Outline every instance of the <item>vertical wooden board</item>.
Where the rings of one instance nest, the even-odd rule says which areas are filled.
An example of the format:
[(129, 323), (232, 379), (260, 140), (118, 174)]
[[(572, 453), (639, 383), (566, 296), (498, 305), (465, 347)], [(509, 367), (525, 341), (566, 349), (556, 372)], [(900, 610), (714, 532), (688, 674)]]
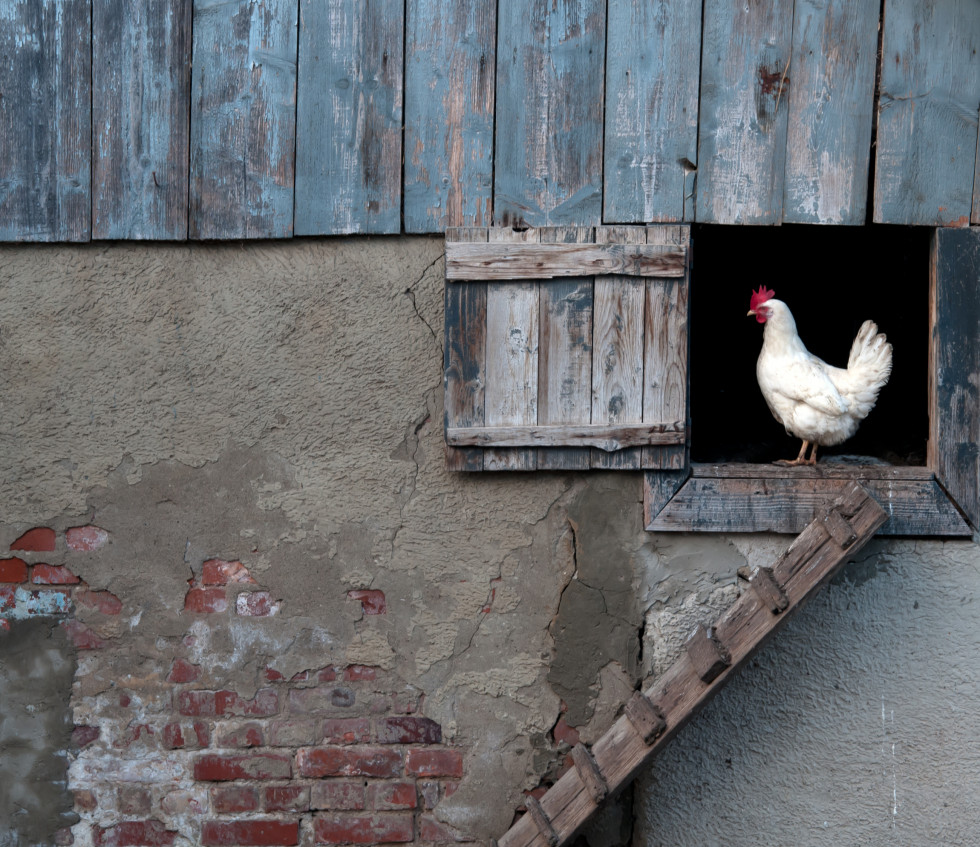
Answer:
[(783, 181), (790, 82), (790, 62), (792, 38), (793, 0), (760, 0), (750, 3), (731, 4), (725, 0), (705, 0), (701, 82), (699, 146), (697, 180), (697, 221), (730, 224), (779, 224), (782, 220)]
[(784, 192), (784, 222), (859, 225), (865, 221), (873, 112), (879, 10), (881, 0), (795, 0), (792, 63), (787, 77), (791, 78)]
[(398, 233), (401, 227), (402, 127), (404, 4), (399, 0), (301, 0), (300, 62), (297, 122), (296, 234), (309, 235), (361, 233)]
[[(591, 423), (591, 393), (593, 282), (591, 277), (570, 277), (540, 283), (540, 330), (538, 384), (538, 424)], [(591, 450), (587, 448), (539, 448), (537, 460), (537, 469), (589, 469)], [(588, 243), (593, 242), (593, 230), (588, 227), (544, 228), (540, 232), (541, 242)]]
[(90, 0), (5, 0), (0, 9), (0, 143), (0, 240), (47, 241), (87, 241), (91, 235), (91, 43)]
[[(478, 282), (445, 284), (445, 342), (444, 355), (445, 403), (444, 426), (478, 426), (484, 423), (484, 406), (487, 284)], [(445, 449), (448, 469), (458, 471), (479, 471), (483, 469), (483, 448), (454, 448), (447, 445)], [(446, 241), (487, 241), (486, 228), (460, 229), (447, 230)]]
[(976, 161), (974, 176), (974, 184), (972, 206), (971, 224), (980, 224), (980, 107), (978, 107), (978, 135)]
[(406, 30), (404, 203), (405, 232), (413, 233), (440, 232), (451, 226), (482, 226), (492, 221), (493, 134), (496, 31), (496, 0), (459, 0), (450, 4), (436, 0), (408, 0)]
[(292, 236), (294, 167), (297, 11), (295, 0), (195, 0), (193, 18), (193, 65), (192, 76), (189, 235), (194, 239), (276, 238)]
[(499, 0), (498, 27), (494, 203), (494, 222), (504, 226), (591, 225), (600, 222), (601, 200), (605, 30), (605, 0)]
[(977, 289), (980, 278), (980, 228), (965, 229), (936, 229), (933, 238), (931, 261), (931, 286), (932, 312), (930, 367), (930, 436), (928, 448), (928, 462), (943, 486), (975, 528), (980, 526), (980, 357), (980, 294)]
[(93, 239), (185, 239), (187, 235), (190, 72), (192, 0), (93, 0), (92, 14), (93, 50), (93, 138)]
[[(593, 331), (592, 423), (642, 423), (644, 348), (643, 340), (646, 285), (644, 280), (620, 276), (596, 276), (595, 281)], [(639, 469), (641, 460), (641, 448), (637, 447), (610, 453), (596, 448), (592, 448), (592, 468)], [(642, 243), (647, 240), (643, 227), (596, 227), (596, 242)]]
[(971, 213), (976, 155), (980, 75), (980, 3), (970, 0), (925, 3), (920, 0), (889, 0), (885, 1), (874, 193), (874, 222), (914, 225), (968, 225)]
[[(502, 283), (488, 283), (487, 308), (485, 417), (485, 425), (537, 424), (537, 390), (539, 326), (539, 292), (537, 283), (506, 282)], [(534, 470), (536, 466), (536, 450), (532, 448), (503, 448), (484, 450), (484, 470)], [(508, 229), (491, 229), (488, 234), (489, 241), (513, 241), (536, 242), (539, 237), (537, 230), (516, 231)]]
[[(688, 421), (687, 389), (688, 377), (688, 273), (677, 279), (652, 279), (647, 281), (644, 350), (643, 422)], [(650, 469), (654, 468), (678, 470), (686, 467), (688, 445), (646, 446), (642, 451), (642, 467)], [(690, 227), (668, 227), (647, 228), (648, 243), (666, 243), (689, 247)]]
[(603, 217), (606, 222), (680, 221), (693, 219), (694, 207), (690, 177), (696, 166), (701, 33), (701, 0), (655, 0), (608, 0), (608, 42), (614, 46), (607, 58)]

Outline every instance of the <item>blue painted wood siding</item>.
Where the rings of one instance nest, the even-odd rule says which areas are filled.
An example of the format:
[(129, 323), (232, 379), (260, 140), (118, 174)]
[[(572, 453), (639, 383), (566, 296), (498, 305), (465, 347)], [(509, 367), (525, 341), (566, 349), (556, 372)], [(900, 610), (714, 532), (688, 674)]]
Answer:
[(568, 227), (666, 222), (862, 224), (868, 221), (935, 226), (980, 225), (980, 1), (964, 0), (761, 0), (737, 5), (719, 0), (130, 0), (5, 0), (0, 7), (0, 241), (289, 238), (298, 235), (440, 233), (449, 228), (500, 224)]

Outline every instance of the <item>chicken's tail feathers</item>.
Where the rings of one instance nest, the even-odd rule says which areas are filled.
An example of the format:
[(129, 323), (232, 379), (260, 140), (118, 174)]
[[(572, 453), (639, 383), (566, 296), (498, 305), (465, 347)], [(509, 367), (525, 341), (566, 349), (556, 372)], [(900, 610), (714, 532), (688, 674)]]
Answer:
[(851, 348), (848, 361), (847, 370), (853, 398), (859, 408), (854, 410), (862, 416), (868, 413), (875, 404), (879, 391), (888, 381), (892, 368), (892, 345), (888, 342), (885, 334), (879, 333), (877, 325), (872, 320), (866, 320), (859, 329)]

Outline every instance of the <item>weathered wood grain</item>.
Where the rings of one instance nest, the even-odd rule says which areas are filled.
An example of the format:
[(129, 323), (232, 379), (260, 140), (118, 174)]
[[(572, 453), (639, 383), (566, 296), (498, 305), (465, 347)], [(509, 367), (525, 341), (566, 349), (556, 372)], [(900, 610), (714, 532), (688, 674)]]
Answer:
[(296, 161), (296, 234), (319, 235), (359, 233), (398, 233), (401, 228), (401, 183), (404, 9), (402, 0), (301, 0)]
[(496, 0), (458, 0), (450, 4), (436, 0), (408, 0), (406, 30), (404, 195), (404, 229), (410, 233), (439, 232), (450, 226), (486, 226), (492, 219), (493, 134), (496, 50)]
[(783, 222), (858, 225), (865, 222), (874, 104), (875, 73), (880, 0), (795, 0), (791, 73), (792, 80), (787, 131)]
[[(975, 225), (980, 224), (980, 118), (978, 118), (978, 136), (976, 160), (974, 175), (974, 185), (972, 207), (971, 223)], [(978, 107), (978, 113), (980, 113), (980, 107)]]
[(499, 426), (473, 426), (463, 427), (449, 426), (446, 431), (447, 444), (458, 446), (535, 446), (546, 447), (563, 446), (589, 446), (607, 452), (611, 452), (647, 444), (674, 444), (683, 443), (685, 436), (685, 424), (679, 421), (660, 424), (591, 424), (576, 425), (570, 424)]
[(970, 220), (977, 146), (978, 96), (980, 89), (980, 5), (972, 0), (924, 3), (919, 0), (889, 0), (885, 3), (874, 193), (874, 222), (915, 225), (967, 225)]
[[(539, 297), (538, 284), (531, 282), (487, 283), (487, 300), (485, 422), (487, 426), (514, 425), (528, 426), (537, 424), (539, 316)], [(536, 466), (536, 452), (534, 448), (487, 449), (484, 454), (485, 470), (534, 470)], [(503, 228), (491, 228), (488, 234), (488, 239), (511, 242), (535, 241), (539, 238), (537, 230), (519, 231)]]
[(498, 225), (517, 226), (599, 224), (601, 215), (601, 195), (605, 41), (605, 0), (499, 0), (498, 11), (497, 84), (494, 192), (494, 220)]
[(571, 757), (582, 782), (586, 787), (594, 803), (599, 804), (604, 800), (608, 793), (608, 786), (594, 758), (584, 744), (579, 743), (574, 746), (571, 752)]
[[(604, 274), (615, 274), (640, 277), (676, 278), (684, 275), (686, 267), (686, 250), (670, 245), (635, 243), (598, 243), (594, 244), (558, 243), (538, 243), (522, 245), (448, 243), (447, 247), (446, 274), (448, 280), (464, 280), (483, 279), (493, 281), (512, 279), (550, 279), (559, 277)], [(642, 234), (641, 228), (623, 228), (635, 230)]]
[(99, 239), (186, 239), (188, 228), (188, 178), (192, 0), (92, 0), (92, 132), (93, 154), (92, 238)]
[(644, 474), (643, 500), (644, 508), (644, 526), (649, 528), (664, 508), (682, 487), (689, 477), (690, 471), (688, 467), (681, 470), (663, 470)]
[[(540, 425), (573, 424), (583, 425), (591, 423), (591, 397), (593, 280), (582, 275), (540, 284), (540, 295), (538, 399), (538, 421)], [(586, 469), (590, 467), (591, 451), (586, 447), (568, 447), (563, 449), (540, 449), (536, 463), (539, 469)], [(587, 227), (565, 228), (541, 228), (540, 235), (542, 242), (588, 243), (594, 239), (593, 229)]]
[[(486, 311), (487, 283), (473, 282), (445, 287), (445, 338), (444, 357), (445, 403), (444, 428), (483, 425), (485, 403)], [(457, 471), (483, 471), (483, 448), (460, 448), (446, 446), (447, 469)], [(487, 228), (447, 229), (446, 240), (486, 240)]]
[(774, 576), (772, 569), (765, 567), (759, 567), (749, 580), (751, 586), (761, 601), (774, 614), (778, 614), (784, 611), (789, 605), (789, 600)]
[[(647, 284), (646, 298), (643, 403), (643, 421), (688, 420), (687, 386), (688, 380), (688, 303), (689, 281), (688, 267), (685, 261), (685, 274), (675, 280), (650, 280)], [(688, 448), (684, 445), (645, 447), (640, 455), (642, 468), (677, 469), (685, 468)], [(691, 229), (686, 226), (655, 226), (647, 228), (647, 244), (668, 244), (688, 249)]]
[(691, 665), (698, 676), (703, 682), (710, 683), (731, 664), (731, 658), (728, 652), (718, 639), (712, 636), (703, 624), (699, 624), (685, 643), (685, 648)]
[(87, 241), (91, 232), (91, 32), (89, 0), (6, 0), (0, 19), (0, 140), (0, 240), (65, 241)]
[[(797, 533), (811, 521), (824, 502), (835, 496), (848, 481), (843, 478), (705, 478), (698, 476), (696, 466), (691, 476), (672, 498), (647, 524), (648, 531), (669, 531), (766, 532)], [(886, 510), (889, 518), (882, 535), (932, 535), (965, 536), (972, 533), (935, 480), (864, 479), (862, 481)]]
[(732, 4), (723, 0), (705, 0), (702, 58), (697, 189), (697, 221), (732, 224), (779, 224), (782, 219), (784, 165), (792, 70), (790, 66), (792, 39), (793, 0), (762, 0), (750, 3)]
[(193, 18), (193, 67), (192, 74), (189, 236), (200, 239), (279, 238), (293, 234), (294, 151), (296, 138), (296, 68), (297, 6), (289, 0), (266, 0), (261, 5), (250, 0), (195, 0)]
[[(864, 546), (886, 519), (885, 511), (857, 485), (852, 482), (834, 507), (853, 524), (858, 538), (846, 551), (831, 539), (817, 520), (805, 529), (773, 567), (774, 575), (781, 584), (789, 604), (784, 614), (774, 615), (754, 590), (745, 592), (714, 626), (715, 637), (730, 659), (730, 665), (705, 684), (688, 654), (682, 654), (666, 673), (643, 692), (665, 719), (666, 729), (654, 738), (644, 737), (627, 714), (619, 718), (597, 741), (591, 751), (612, 795), (622, 788), (693, 718), (761, 646), (785, 625), (791, 615), (840, 569), (844, 562)], [(566, 772), (541, 800), (541, 809), (562, 845), (569, 842), (596, 809), (589, 789), (575, 768)], [(499, 847), (543, 847), (547, 842), (534, 821), (526, 817), (517, 821), (499, 840)]]
[(980, 277), (980, 228), (958, 230), (938, 229), (933, 236), (930, 261), (930, 323), (929, 412), (930, 434), (926, 459), (946, 490), (975, 528), (980, 525), (980, 354), (980, 295), (977, 290)]
[(607, 58), (606, 105), (604, 152), (603, 219), (608, 223), (694, 220), (693, 181), (697, 159), (699, 61), (701, 42), (701, 0), (655, 0), (610, 0), (608, 7), (608, 43), (613, 46)]
[[(644, 320), (646, 285), (644, 281), (622, 276), (596, 276), (594, 295), (592, 393), (592, 422), (596, 424), (634, 424), (643, 422)], [(612, 454), (592, 449), (592, 468), (639, 469), (641, 460), (641, 448), (635, 447)], [(596, 242), (646, 243), (645, 229), (638, 227), (597, 227)]]
[(692, 474), (699, 478), (767, 480), (772, 479), (795, 479), (878, 480), (907, 480), (928, 481), (936, 478), (933, 470), (925, 466), (896, 466), (884, 464), (853, 464), (822, 459), (817, 465), (790, 467), (775, 464), (739, 463), (720, 464), (702, 463), (692, 463)]

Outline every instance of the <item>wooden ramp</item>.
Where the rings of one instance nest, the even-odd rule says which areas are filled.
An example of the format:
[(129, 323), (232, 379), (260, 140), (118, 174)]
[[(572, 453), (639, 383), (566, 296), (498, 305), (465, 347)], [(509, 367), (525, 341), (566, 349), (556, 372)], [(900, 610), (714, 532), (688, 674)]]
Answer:
[(845, 483), (842, 495), (809, 524), (772, 568), (760, 567), (749, 579), (750, 586), (711, 629), (701, 626), (689, 637), (685, 653), (652, 685), (643, 692), (637, 691), (613, 726), (589, 749), (580, 743), (572, 751), (575, 767), (568, 770), (540, 801), (528, 796), (527, 811), (499, 840), (499, 847), (557, 847), (570, 839), (598, 809), (605, 798), (620, 791), (725, 684), (734, 672), (855, 554), (887, 520), (888, 515), (858, 482)]

